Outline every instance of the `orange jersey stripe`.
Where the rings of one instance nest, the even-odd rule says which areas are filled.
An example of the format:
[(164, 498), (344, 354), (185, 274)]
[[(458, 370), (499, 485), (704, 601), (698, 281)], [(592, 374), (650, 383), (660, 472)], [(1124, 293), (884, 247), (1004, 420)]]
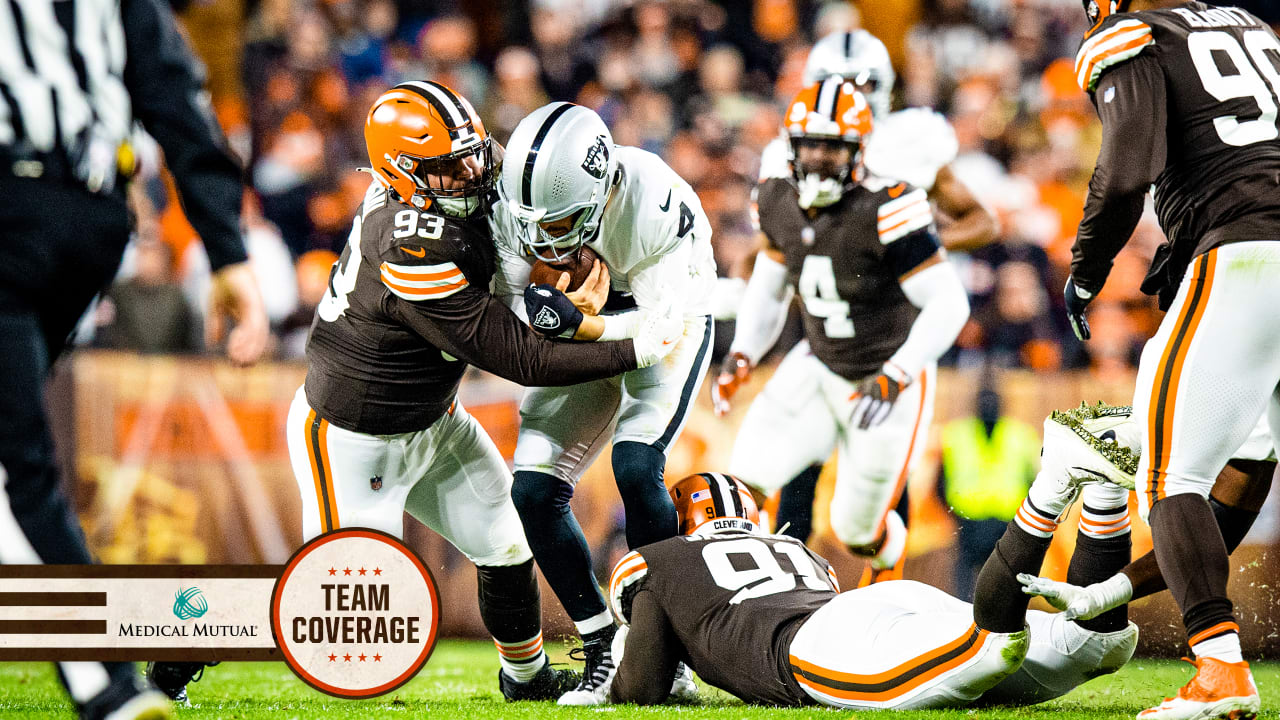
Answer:
[(335, 491), (335, 483), (332, 471), (327, 445), (327, 434), (330, 423), (326, 420), (320, 418), (318, 456), (323, 469), (326, 495), (330, 509), (331, 523), (327, 530), (334, 530), (341, 526), (337, 507)]
[(401, 280), (412, 281), (430, 281), (452, 279), (457, 276), (462, 276), (461, 271), (455, 266), (451, 269), (438, 272), (411, 272), (413, 273), (399, 271), (389, 264), (384, 262), (381, 266), (382, 270), (394, 278)]
[[(1152, 39), (1149, 31), (1139, 34), (1117, 46), (1109, 49), (1091, 58), (1088, 62), (1086, 74), (1082, 74), (1085, 84), (1090, 84), (1094, 74), (1101, 64), (1104, 68), (1108, 61), (1114, 59), (1118, 56), (1151, 43)], [(1086, 91), (1092, 89), (1085, 87)]]
[(412, 297), (416, 299), (426, 299), (451, 292), (464, 287), (469, 284), (465, 277), (456, 283), (429, 288), (417, 288), (405, 286), (392, 282), (385, 275), (382, 280), (388, 287), (396, 291), (402, 295)]

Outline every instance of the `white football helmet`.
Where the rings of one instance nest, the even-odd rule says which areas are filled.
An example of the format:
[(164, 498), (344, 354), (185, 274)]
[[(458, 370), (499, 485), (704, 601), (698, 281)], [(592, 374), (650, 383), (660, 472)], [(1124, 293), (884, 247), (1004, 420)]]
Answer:
[(855, 85), (867, 98), (876, 119), (883, 119), (890, 111), (892, 89), (896, 78), (888, 52), (884, 44), (864, 29), (850, 32), (839, 32), (826, 35), (815, 43), (806, 61), (803, 78), (806, 86), (819, 82), (833, 75), (839, 76)]
[[(506, 147), (500, 183), (502, 199), (523, 227), (521, 242), (534, 256), (554, 264), (568, 257), (597, 234), (601, 217), (617, 174), (617, 159), (611, 133), (601, 118), (590, 109), (567, 102), (555, 102), (539, 108), (521, 121), (514, 130)], [(571, 231), (558, 237), (550, 235), (539, 224), (570, 217), (578, 213)]]

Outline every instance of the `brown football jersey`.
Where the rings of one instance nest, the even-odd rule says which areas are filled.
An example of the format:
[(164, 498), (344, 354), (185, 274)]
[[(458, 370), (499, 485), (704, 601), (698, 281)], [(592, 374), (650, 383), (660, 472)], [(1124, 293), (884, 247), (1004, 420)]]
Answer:
[[(1223, 243), (1276, 239), (1280, 231), (1280, 127), (1277, 115), (1280, 99), (1280, 40), (1265, 23), (1239, 8), (1215, 8), (1201, 2), (1187, 2), (1182, 6), (1110, 15), (1088, 33), (1075, 60), (1078, 79), (1099, 112), (1106, 133), (1076, 245), (1073, 271), (1079, 287), (1098, 291), (1118, 250), (1128, 239), (1142, 211), (1141, 192), (1154, 183), (1155, 210), (1169, 242), (1158, 254), (1143, 290), (1160, 294), (1166, 306), (1193, 258)], [(1118, 187), (1136, 189), (1127, 203), (1113, 197)]]
[(462, 220), (405, 205), (374, 183), (355, 218), (346, 247), (331, 272), (328, 292), (316, 311), (306, 352), (308, 368), (305, 384), (308, 403), (321, 417), (344, 429), (370, 434), (393, 434), (426, 429), (449, 409), (468, 363), (524, 385), (567, 385), (607, 377), (637, 368), (633, 342), (587, 343), (557, 343), (534, 333), (509, 308), (488, 293), (494, 269), (495, 251), (484, 215)]
[[(631, 652), (645, 653), (645, 635), (672, 631), (679, 645), (663, 651), (682, 654), (668, 661), (683, 660), (705, 681), (747, 702), (774, 705), (808, 704), (810, 699), (794, 680), (789, 663), (789, 645), (805, 620), (838, 593), (835, 577), (827, 562), (792, 537), (729, 532), (720, 534), (681, 536), (644, 546), (620, 562), (615, 577), (617, 611), (627, 618), (634, 603), (657, 605), (669, 626), (657, 630), (633, 624), (620, 674), (633, 668), (663, 665), (659, 658), (630, 658)], [(652, 678), (618, 676), (616, 683), (649, 682)], [(671, 687), (668, 679), (662, 693)]]
[(926, 192), (901, 183), (888, 185), (878, 180), (854, 187), (829, 207), (807, 211), (799, 207), (796, 186), (790, 178), (769, 178), (757, 188), (759, 226), (772, 245), (784, 254), (788, 280), (800, 293), (805, 334), (815, 355), (832, 371), (852, 381), (877, 372), (906, 339), (919, 311), (904, 295), (899, 280), (935, 254), (939, 247)]

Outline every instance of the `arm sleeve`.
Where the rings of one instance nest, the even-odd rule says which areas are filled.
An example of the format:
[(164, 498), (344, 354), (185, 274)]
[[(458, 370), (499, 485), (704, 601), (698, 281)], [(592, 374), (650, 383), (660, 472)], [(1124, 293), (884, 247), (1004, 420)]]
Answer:
[(1092, 97), (1102, 123), (1102, 145), (1088, 190), (1084, 213), (1073, 248), (1072, 273), (1078, 287), (1096, 293), (1102, 289), (1115, 257), (1130, 238), (1141, 216), (1146, 192), (1164, 166), (1166, 159), (1166, 99), (1163, 71), (1154, 54), (1142, 54), (1109, 70), (1099, 80)]
[(484, 290), (470, 286), (441, 299), (411, 301), (392, 295), (387, 300), (391, 313), (435, 346), (454, 357), (504, 378), (525, 386), (564, 386), (612, 376), (638, 368), (632, 340), (607, 343), (570, 344), (554, 342), (535, 333), (504, 304)]
[(127, 57), (124, 80), (132, 101), (133, 113), (164, 151), (165, 161), (173, 174), (184, 213), (201, 237), (214, 272), (227, 265), (248, 259), (240, 231), (240, 210), (243, 190), (240, 167), (226, 147), (225, 139), (211, 111), (207, 94), (203, 88), (203, 74), (179, 33), (172, 13), (161, 0), (122, 0), (122, 15), (126, 38)]
[(681, 658), (682, 648), (669, 621), (652, 591), (642, 588), (636, 595), (632, 605), (630, 628), (626, 642), (626, 646), (611, 687), (611, 702), (616, 703), (632, 703), (642, 705), (650, 705), (662, 703), (670, 693), (677, 665)]
[(747, 356), (753, 365), (758, 364), (761, 358), (777, 340), (785, 323), (792, 290), (787, 283), (786, 267), (772, 258), (763, 249), (757, 255), (753, 270), (742, 298), (737, 318), (731, 352), (740, 352)]
[(908, 300), (920, 310), (904, 342), (888, 361), (914, 378), (929, 363), (934, 362), (953, 345), (969, 316), (969, 305), (966, 292), (953, 266), (949, 262), (943, 261), (921, 269), (901, 281), (901, 287)]

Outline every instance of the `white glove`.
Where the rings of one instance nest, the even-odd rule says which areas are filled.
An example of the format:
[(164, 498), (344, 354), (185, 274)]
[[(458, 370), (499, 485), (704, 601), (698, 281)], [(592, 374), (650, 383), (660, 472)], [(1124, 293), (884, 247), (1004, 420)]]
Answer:
[(1132, 600), (1132, 586), (1125, 573), (1118, 573), (1107, 580), (1084, 587), (1023, 573), (1016, 577), (1023, 586), (1024, 593), (1045, 598), (1052, 606), (1062, 611), (1066, 620), (1089, 620)]
[(683, 318), (663, 313), (641, 311), (644, 315), (639, 324), (633, 343), (639, 368), (645, 368), (656, 364), (674, 349), (684, 334), (684, 325)]

